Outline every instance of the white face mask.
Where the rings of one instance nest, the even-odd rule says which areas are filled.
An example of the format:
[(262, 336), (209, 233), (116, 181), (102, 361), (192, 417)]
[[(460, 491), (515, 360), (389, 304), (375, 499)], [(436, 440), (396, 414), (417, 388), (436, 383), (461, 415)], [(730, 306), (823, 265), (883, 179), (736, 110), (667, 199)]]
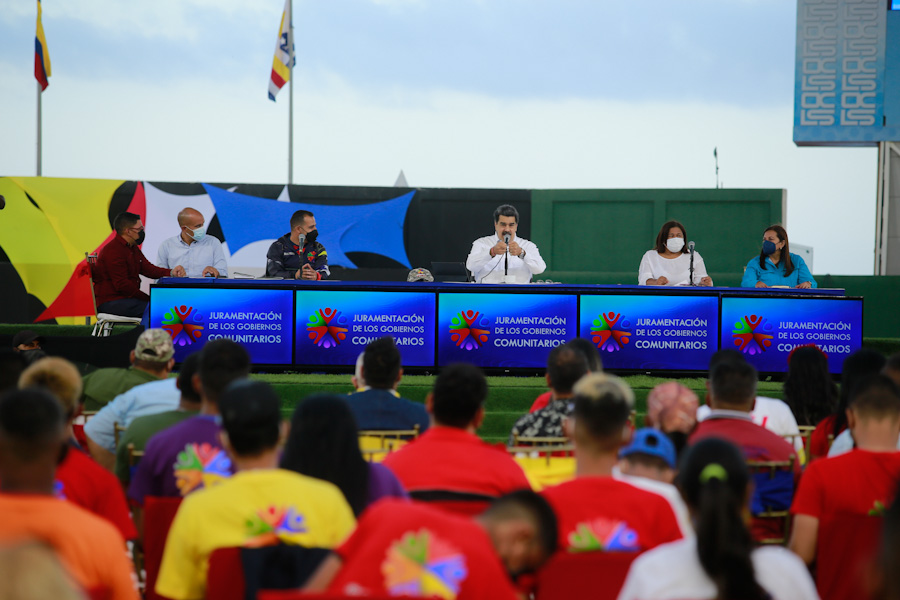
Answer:
[(193, 241), (199, 241), (205, 237), (206, 233), (206, 227), (202, 225), (199, 229), (194, 230), (188, 227), (188, 232), (190, 236), (195, 240)]
[(670, 252), (677, 253), (682, 251), (685, 243), (683, 238), (669, 238), (666, 243), (666, 247)]

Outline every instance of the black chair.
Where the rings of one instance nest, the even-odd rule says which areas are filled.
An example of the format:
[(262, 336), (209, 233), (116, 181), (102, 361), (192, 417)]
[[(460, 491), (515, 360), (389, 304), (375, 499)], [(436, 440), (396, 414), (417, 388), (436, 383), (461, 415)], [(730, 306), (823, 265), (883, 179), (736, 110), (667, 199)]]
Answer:
[(431, 272), (434, 278), (435, 282), (466, 282), (470, 281), (469, 273), (463, 262), (438, 262), (432, 261), (431, 266)]

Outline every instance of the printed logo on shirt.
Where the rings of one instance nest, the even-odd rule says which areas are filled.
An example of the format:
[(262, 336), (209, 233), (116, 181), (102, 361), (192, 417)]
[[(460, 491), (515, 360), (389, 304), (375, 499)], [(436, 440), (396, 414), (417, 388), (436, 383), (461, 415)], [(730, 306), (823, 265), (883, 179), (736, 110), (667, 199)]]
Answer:
[(345, 339), (348, 328), (342, 326), (347, 324), (347, 317), (342, 315), (340, 311), (330, 308), (318, 309), (308, 317), (308, 322), (306, 326), (309, 337), (316, 346), (326, 349), (336, 347)]
[(224, 450), (208, 443), (188, 443), (183, 451), (179, 452), (176, 462), (173, 466), (177, 486), (181, 495), (185, 496), (194, 490), (215, 485), (231, 475), (231, 462)]
[(190, 345), (196, 341), (200, 340), (204, 326), (199, 323), (203, 323), (203, 316), (198, 313), (194, 312), (194, 308), (183, 305), (174, 307), (164, 315), (162, 323), (162, 328), (169, 332), (172, 339), (173, 345), (180, 346)]
[(454, 547), (424, 528), (416, 532), (408, 532), (400, 539), (391, 544), (381, 565), (381, 572), (384, 577), (385, 589), (392, 595), (435, 596), (449, 600), (456, 599), (461, 583), (468, 575), (465, 557)]
[(271, 506), (258, 511), (246, 522), (247, 538), (244, 546), (251, 547), (258, 547), (277, 543), (281, 536), (308, 532), (304, 516), (295, 508), (291, 506), (284, 507)]
[(567, 540), (570, 552), (607, 551), (640, 551), (640, 543), (638, 534), (623, 521), (603, 518), (598, 518), (592, 520), (578, 523), (568, 535)]
[(67, 498), (64, 492), (64, 486), (63, 482), (59, 480), (55, 480), (54, 483), (53, 495), (57, 498), (62, 500), (66, 500)]
[(306, 253), (306, 256), (309, 262), (314, 262), (317, 256), (317, 251), (313, 250)]
[(630, 322), (626, 319), (622, 319), (621, 313), (601, 313), (597, 318), (593, 320), (591, 330), (592, 341), (600, 351), (614, 352), (623, 349), (629, 342), (632, 334), (630, 330), (631, 326)]
[(755, 315), (745, 316), (739, 321), (735, 323), (732, 332), (734, 344), (741, 352), (751, 355), (763, 354), (771, 345), (774, 338), (774, 327), (764, 317)]
[(873, 507), (867, 512), (868, 516), (877, 517), (883, 517), (886, 511), (886, 507), (884, 503), (877, 500), (873, 502)]
[(449, 331), (452, 341), (456, 342), (456, 345), (464, 350), (475, 350), (487, 343), (489, 335), (492, 333), (490, 321), (478, 311), (471, 310), (459, 311), (457, 316), (452, 319)]

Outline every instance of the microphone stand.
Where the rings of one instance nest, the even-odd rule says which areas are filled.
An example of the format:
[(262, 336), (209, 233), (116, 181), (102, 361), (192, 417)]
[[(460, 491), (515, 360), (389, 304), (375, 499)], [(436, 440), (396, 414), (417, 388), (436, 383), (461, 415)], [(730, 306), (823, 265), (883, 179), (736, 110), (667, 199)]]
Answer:
[(510, 238), (509, 235), (504, 235), (504, 243), (508, 245), (504, 256), (504, 277), (508, 276), (508, 246)]
[(690, 286), (694, 287), (696, 284), (694, 281), (694, 243), (690, 241), (689, 246), (690, 257), (689, 270)]

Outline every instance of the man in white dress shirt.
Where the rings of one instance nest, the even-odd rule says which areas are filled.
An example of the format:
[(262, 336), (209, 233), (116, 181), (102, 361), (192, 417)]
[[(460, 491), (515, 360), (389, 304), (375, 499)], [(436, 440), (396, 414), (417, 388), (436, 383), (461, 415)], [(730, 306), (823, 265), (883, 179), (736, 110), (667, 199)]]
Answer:
[(179, 235), (166, 239), (159, 247), (157, 264), (169, 269), (169, 265), (182, 265), (188, 277), (227, 277), (227, 265), (221, 243), (217, 238), (207, 235), (204, 216), (198, 211), (188, 207), (179, 212), (177, 219), (181, 230)]
[[(534, 243), (516, 236), (517, 227), (519, 219), (518, 211), (511, 205), (506, 204), (499, 207), (494, 211), (495, 234), (475, 240), (466, 262), (467, 269), (472, 272), (475, 281), (479, 283), (503, 283), (505, 274), (514, 277), (515, 283), (529, 283), (534, 275), (542, 273), (546, 268), (546, 264), (540, 255), (538, 248)], [(504, 241), (507, 235), (509, 239), (508, 243)]]

